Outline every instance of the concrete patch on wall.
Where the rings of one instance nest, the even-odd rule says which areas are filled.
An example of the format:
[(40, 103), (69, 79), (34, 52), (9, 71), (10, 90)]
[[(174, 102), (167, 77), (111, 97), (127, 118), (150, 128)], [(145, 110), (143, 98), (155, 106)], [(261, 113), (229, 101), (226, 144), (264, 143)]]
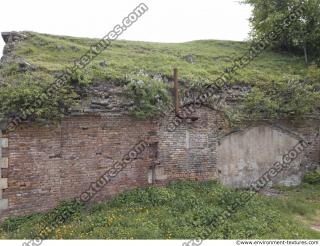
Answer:
[[(282, 162), (282, 157), (299, 142), (299, 138), (280, 129), (278, 129), (265, 125), (255, 126), (240, 132), (234, 133), (223, 138), (218, 147), (218, 159), (217, 166), (219, 178), (224, 185), (235, 187), (248, 187), (251, 183), (255, 181), (260, 177), (277, 161)], [(289, 186), (297, 185), (301, 182), (301, 178), (303, 173), (302, 167), (303, 153), (297, 159), (292, 162), (290, 168), (286, 169), (273, 179), (273, 184), (279, 184)]]
[(2, 150), (2, 148), (7, 148), (8, 146), (8, 139), (2, 137), (2, 132), (0, 129), (0, 214), (1, 212), (1, 211), (8, 208), (8, 201), (7, 199), (3, 199), (2, 194), (3, 189), (7, 189), (8, 187), (8, 185), (7, 178), (2, 178), (2, 169), (8, 168), (8, 158), (3, 157)]
[(193, 148), (194, 149), (200, 149), (207, 148), (208, 144), (208, 135), (203, 133), (193, 133), (186, 130), (186, 141), (187, 149)]
[(162, 166), (156, 166), (154, 170), (149, 170), (148, 173), (148, 183), (150, 184), (154, 184), (152, 183), (156, 182), (160, 183), (158, 182), (166, 181), (167, 179), (167, 175), (165, 173), (164, 167)]

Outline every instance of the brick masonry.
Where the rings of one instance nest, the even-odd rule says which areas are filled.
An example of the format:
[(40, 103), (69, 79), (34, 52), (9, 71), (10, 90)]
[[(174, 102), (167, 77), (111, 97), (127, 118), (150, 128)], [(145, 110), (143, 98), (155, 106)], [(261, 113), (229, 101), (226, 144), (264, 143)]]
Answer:
[[(112, 117), (84, 116), (71, 117), (62, 121), (60, 127), (40, 127), (35, 125), (19, 129), (6, 135), (10, 140), (10, 145), (8, 150), (9, 166), (5, 174), (8, 179), (8, 189), (4, 190), (3, 197), (8, 200), (9, 207), (2, 212), (1, 218), (46, 211), (56, 206), (61, 201), (79, 197), (81, 193), (88, 189), (91, 183), (95, 181), (111, 167), (114, 161), (120, 161), (127, 152), (141, 140), (151, 144), (156, 141), (155, 137), (156, 125), (148, 121), (138, 121), (130, 117), (113, 115)], [(101, 191), (94, 197), (93, 201), (98, 202), (106, 199), (122, 191), (132, 189), (136, 187), (143, 187), (148, 185), (148, 173), (150, 162), (148, 148), (130, 164)]]
[[(142, 121), (125, 115), (89, 116), (91, 115), (75, 116), (63, 119), (59, 126), (46, 127), (34, 125), (22, 127), (12, 132), (4, 132), (1, 136), (1, 173), (0, 220), (5, 218), (47, 211), (55, 207), (61, 201), (79, 197), (84, 191), (113, 165), (114, 161), (120, 161), (125, 154), (142, 139), (148, 143), (149, 147), (104, 187), (94, 198), (91, 202), (101, 202), (123, 191), (151, 185), (162, 185), (172, 181), (181, 180), (205, 180), (220, 179), (217, 166), (219, 145), (224, 136), (232, 134), (222, 114), (207, 108), (202, 108), (193, 116), (199, 118), (194, 121), (186, 120), (173, 132), (168, 132), (166, 126), (170, 119), (166, 118), (162, 122), (154, 121)], [(313, 144), (305, 155), (309, 163), (319, 164), (319, 134), (316, 136), (316, 130), (319, 125), (319, 120), (301, 123), (279, 122), (284, 130), (289, 129)]]
[(159, 130), (159, 157), (160, 165), (157, 167), (166, 174), (160, 177), (163, 181), (186, 180), (208, 180), (217, 178), (216, 167), (217, 151), (217, 147), (219, 139), (219, 135), (222, 134), (225, 124), (224, 120), (221, 114), (206, 108), (202, 108), (201, 110), (197, 110), (192, 116), (198, 119), (194, 121), (186, 120), (173, 132), (169, 132), (166, 127), (169, 119), (165, 119), (164, 123)]

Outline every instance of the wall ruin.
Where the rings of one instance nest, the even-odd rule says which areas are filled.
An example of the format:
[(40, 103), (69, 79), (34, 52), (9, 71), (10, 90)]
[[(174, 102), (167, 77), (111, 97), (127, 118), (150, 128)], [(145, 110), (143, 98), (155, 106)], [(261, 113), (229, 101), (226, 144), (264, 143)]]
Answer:
[[(0, 162), (1, 166), (0, 192), (0, 220), (9, 217), (47, 211), (53, 208), (61, 201), (79, 197), (84, 191), (113, 165), (114, 161), (119, 161), (134, 146), (142, 140), (148, 143), (148, 148), (106, 185), (94, 198), (91, 202), (99, 202), (109, 198), (120, 192), (139, 187), (145, 187), (151, 185), (163, 185), (175, 180), (218, 180), (227, 185), (240, 187), (256, 178), (273, 162), (301, 138), (311, 143), (303, 158), (296, 162), (295, 169), (280, 177), (279, 183), (288, 184), (298, 184), (306, 164), (319, 165), (319, 134), (316, 129), (319, 125), (319, 121), (304, 122), (300, 124), (293, 124), (285, 122), (279, 122), (279, 126), (260, 124), (250, 127), (239, 132), (231, 133), (222, 115), (217, 112), (207, 108), (200, 108), (195, 114), (197, 121), (186, 121), (173, 132), (169, 132), (166, 128), (166, 124), (159, 124), (155, 121), (143, 121), (124, 115), (111, 115), (103, 116), (86, 115), (64, 118), (59, 126), (46, 127), (33, 125), (19, 128), (12, 132), (5, 132), (0, 136), (1, 142)], [(168, 118), (163, 121), (168, 122)]]

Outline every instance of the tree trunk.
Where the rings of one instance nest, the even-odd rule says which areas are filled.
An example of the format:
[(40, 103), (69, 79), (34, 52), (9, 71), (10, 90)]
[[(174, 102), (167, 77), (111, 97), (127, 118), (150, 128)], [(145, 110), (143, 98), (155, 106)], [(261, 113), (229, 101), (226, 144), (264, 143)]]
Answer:
[(308, 65), (308, 58), (307, 49), (307, 45), (305, 41), (304, 43), (303, 50), (304, 50), (305, 64)]

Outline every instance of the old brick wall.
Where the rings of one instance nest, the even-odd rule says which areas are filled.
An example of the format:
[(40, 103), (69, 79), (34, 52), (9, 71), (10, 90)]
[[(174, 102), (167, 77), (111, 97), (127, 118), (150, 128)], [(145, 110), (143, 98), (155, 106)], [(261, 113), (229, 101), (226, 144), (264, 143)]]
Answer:
[(307, 168), (314, 168), (316, 167), (320, 168), (320, 120), (310, 119), (309, 120), (293, 121), (280, 121), (275, 125), (282, 127), (283, 127), (284, 130), (288, 130), (297, 134), (303, 138), (304, 140), (308, 142), (310, 146), (308, 148), (305, 153), (306, 158), (307, 162)]
[[(194, 119), (186, 119), (172, 132), (167, 129), (167, 124), (171, 121), (170, 117), (163, 118), (162, 122), (150, 121), (140, 121), (132, 117), (123, 115), (95, 116), (75, 116), (64, 119), (59, 126), (41, 127), (34, 125), (21, 128), (9, 133), (3, 133), (0, 137), (0, 162), (1, 166), (0, 185), (0, 219), (8, 217), (46, 211), (56, 206), (59, 201), (76, 198), (111, 167), (115, 161), (120, 161), (125, 154), (140, 141), (144, 139), (148, 144), (148, 148), (123, 170), (94, 197), (93, 202), (104, 200), (120, 192), (138, 187), (144, 187), (153, 183), (161, 185), (175, 180), (204, 180), (219, 179), (218, 165), (219, 147), (224, 136), (236, 134), (231, 132), (226, 121), (221, 113), (202, 106), (192, 115)], [(281, 121), (276, 124), (277, 130), (286, 134), (298, 135), (312, 144), (305, 155), (309, 165), (319, 165), (320, 146), (319, 141), (319, 121), (308, 121), (296, 123)]]
[[(129, 150), (141, 140), (144, 140), (151, 144), (156, 141), (156, 134), (155, 124), (148, 121), (139, 121), (129, 117), (120, 115), (107, 117), (89, 116), (80, 116), (68, 118), (62, 121), (60, 127), (42, 127), (34, 126), (18, 129), (5, 135), (9, 140), (8, 152), (9, 164), (6, 173), (1, 173), (3, 177), (0, 181), (1, 188), (4, 189), (0, 198), (1, 208), (5, 208), (6, 201), (8, 201), (8, 208), (0, 210), (0, 215), (2, 219), (9, 216), (14, 216), (46, 211), (56, 206), (59, 201), (77, 197), (89, 187), (91, 182), (95, 181), (110, 168), (114, 161), (120, 161)], [(130, 164), (101, 191), (94, 197), (94, 201), (101, 201), (119, 192), (137, 187), (142, 187), (148, 185), (148, 173), (150, 162), (148, 147), (138, 158)], [(2, 167), (6, 167), (6, 160), (1, 162)], [(4, 184), (5, 177), (8, 181), (8, 187)], [(2, 140), (2, 146), (6, 147), (6, 141)]]
[(167, 131), (168, 122), (172, 122), (172, 119), (165, 119), (160, 128), (159, 133), (159, 164), (157, 168), (156, 182), (166, 182), (174, 180), (209, 180), (217, 178), (216, 170), (217, 148), (219, 137), (225, 127), (225, 121), (220, 113), (211, 109), (204, 107), (196, 110), (192, 115), (193, 118), (197, 116), (198, 120), (193, 121), (190, 119), (183, 120), (183, 122), (177, 127), (175, 131)]

